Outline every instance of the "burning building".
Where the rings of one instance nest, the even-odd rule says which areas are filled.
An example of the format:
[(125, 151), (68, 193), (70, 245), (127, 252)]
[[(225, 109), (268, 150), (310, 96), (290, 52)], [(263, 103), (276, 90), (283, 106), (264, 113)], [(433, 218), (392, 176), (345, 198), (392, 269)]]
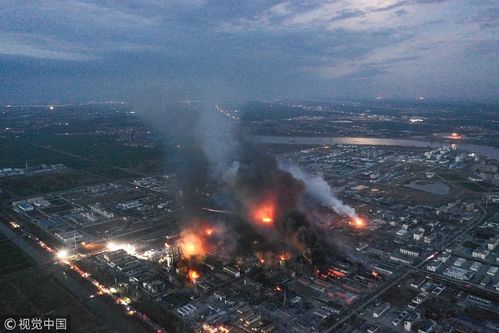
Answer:
[[(177, 244), (184, 259), (192, 262), (202, 260), (222, 242), (224, 237), (235, 245), (230, 249), (241, 254), (255, 253), (271, 253), (276, 258), (283, 253), (289, 253), (294, 258), (319, 266), (323, 264), (326, 254), (326, 243), (322, 238), (317, 226), (307, 213), (303, 200), (307, 196), (313, 198), (318, 205), (334, 210), (338, 214), (356, 218), (355, 211), (336, 198), (328, 184), (322, 177), (309, 175), (297, 167), (287, 167), (279, 164), (275, 157), (268, 154), (234, 134), (234, 125), (216, 113), (201, 112), (197, 118), (201, 120), (193, 133), (186, 125), (185, 132), (178, 133), (181, 138), (176, 140), (190, 143), (175, 151), (181, 155), (178, 174), (182, 185), (182, 197), (185, 213), (182, 233)], [(225, 232), (214, 234), (216, 230), (210, 226), (201, 226), (195, 221), (201, 213), (220, 213), (220, 219)], [(215, 184), (221, 193), (210, 197), (208, 201), (215, 202), (220, 209), (208, 209), (199, 206), (200, 202), (206, 202), (206, 197), (197, 198), (207, 183)], [(196, 112), (187, 113), (195, 116)]]

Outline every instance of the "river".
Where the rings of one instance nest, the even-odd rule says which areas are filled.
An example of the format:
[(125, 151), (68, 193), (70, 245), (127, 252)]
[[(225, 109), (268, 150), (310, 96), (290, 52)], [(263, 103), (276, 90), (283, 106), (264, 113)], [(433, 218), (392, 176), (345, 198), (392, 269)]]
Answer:
[[(376, 138), (360, 137), (300, 137), (292, 136), (288, 137), (284, 136), (262, 136), (256, 135), (250, 137), (253, 142), (268, 144), (285, 144), (308, 145), (358, 145), (381, 146), (397, 146), (404, 147), (427, 148), (438, 148), (444, 145), (448, 145), (448, 143), (444, 143), (407, 139)], [(499, 149), (491, 146), (468, 144), (462, 144), (456, 143), (457, 149), (472, 153), (476, 153), (491, 159), (499, 160)]]

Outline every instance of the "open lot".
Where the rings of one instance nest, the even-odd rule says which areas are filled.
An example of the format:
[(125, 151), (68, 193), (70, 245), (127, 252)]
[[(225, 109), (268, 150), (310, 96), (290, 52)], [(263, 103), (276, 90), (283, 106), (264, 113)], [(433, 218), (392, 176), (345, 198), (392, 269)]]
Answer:
[(25, 269), (33, 265), (32, 260), (24, 254), (25, 253), (16, 246), (16, 245), (6, 238), (0, 232), (0, 276), (4, 276), (11, 273)]

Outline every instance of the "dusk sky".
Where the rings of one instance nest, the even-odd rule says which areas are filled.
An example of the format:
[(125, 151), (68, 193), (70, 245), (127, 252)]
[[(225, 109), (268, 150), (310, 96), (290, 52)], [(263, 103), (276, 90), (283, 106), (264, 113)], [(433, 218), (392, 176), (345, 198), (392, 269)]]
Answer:
[(499, 2), (484, 0), (344, 0), (322, 1), (211, 1), (196, 0), (172, 1), (138, 0), (53, 1), (3, 0), (0, 9), (0, 103), (43, 103), (127, 100), (143, 96), (169, 96), (173, 98), (266, 99), (270, 98), (327, 100), (383, 97), (390, 98), (414, 99), (421, 95), (429, 99), (499, 100)]

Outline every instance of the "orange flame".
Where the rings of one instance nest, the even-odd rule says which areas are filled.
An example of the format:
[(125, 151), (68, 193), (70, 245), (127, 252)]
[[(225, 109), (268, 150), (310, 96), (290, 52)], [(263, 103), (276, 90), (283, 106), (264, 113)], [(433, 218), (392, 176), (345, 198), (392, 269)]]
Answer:
[(285, 261), (289, 259), (290, 257), (288, 253), (283, 253), (285, 254), (281, 254), (279, 257), (279, 261)]
[(262, 222), (266, 223), (264, 224), (269, 224), (273, 222), (273, 219), (270, 217), (266, 216), (262, 218)]
[(206, 236), (210, 236), (213, 235), (214, 231), (215, 230), (211, 227), (207, 227), (205, 230), (205, 232)]
[(351, 223), (354, 227), (358, 229), (362, 229), (364, 228), (366, 224), (364, 220), (363, 219), (359, 217), (355, 217)]
[(208, 324), (204, 323), (202, 327), (203, 328), (203, 332), (210, 333), (229, 333), (230, 331), (230, 329), (225, 326), (221, 324), (220, 324), (216, 326), (212, 326)]
[(273, 224), (275, 216), (275, 208), (273, 203), (271, 202), (267, 202), (253, 210), (252, 216), (256, 221), (258, 223), (265, 225), (269, 225)]
[(178, 242), (180, 248), (183, 256), (188, 258), (195, 257), (202, 257), (206, 255), (207, 250), (203, 239), (196, 234), (190, 231), (185, 231), (181, 233), (181, 237)]
[(193, 283), (197, 282), (195, 281), (200, 278), (200, 274), (196, 271), (192, 269), (191, 268), (188, 272), (188, 277), (191, 282)]

